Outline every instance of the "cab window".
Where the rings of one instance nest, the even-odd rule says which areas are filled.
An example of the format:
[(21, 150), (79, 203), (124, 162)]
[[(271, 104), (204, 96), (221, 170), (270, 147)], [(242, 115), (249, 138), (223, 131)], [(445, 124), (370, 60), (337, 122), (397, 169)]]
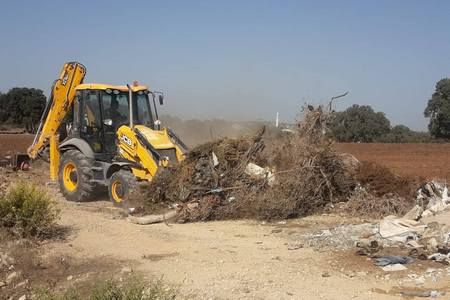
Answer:
[(84, 95), (84, 104), (82, 108), (81, 119), (81, 133), (84, 137), (85, 140), (89, 143), (93, 150), (93, 151), (97, 153), (102, 152), (101, 135), (102, 124), (101, 121), (101, 112), (99, 98), (97, 91), (93, 91), (87, 90)]
[(124, 124), (128, 123), (129, 121), (128, 95), (125, 93), (120, 93), (111, 91), (111, 92), (106, 91), (102, 93), (102, 98), (104, 113), (104, 120), (110, 119), (112, 121), (113, 125)]
[(136, 111), (134, 119), (135, 124), (143, 125), (152, 128), (153, 124), (153, 122), (149, 103), (147, 94), (141, 92), (141, 93), (138, 92), (136, 96)]

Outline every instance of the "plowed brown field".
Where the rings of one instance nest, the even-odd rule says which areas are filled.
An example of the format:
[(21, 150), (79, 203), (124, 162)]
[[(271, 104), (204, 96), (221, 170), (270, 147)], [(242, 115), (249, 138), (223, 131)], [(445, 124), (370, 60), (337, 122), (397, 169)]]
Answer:
[[(395, 172), (401, 175), (421, 176), (428, 178), (436, 178), (450, 180), (450, 144), (378, 144), (376, 143), (370, 144), (342, 143), (337, 145), (338, 150), (352, 154), (361, 161), (371, 161), (379, 163), (390, 168)], [(11, 154), (18, 152), (26, 152), (26, 149), (31, 145), (34, 135), (26, 134), (0, 134), (0, 156)]]
[(361, 161), (372, 161), (386, 166), (390, 168), (395, 172), (401, 175), (419, 176), (438, 179), (450, 180), (450, 144), (376, 144), (367, 144), (344, 143), (336, 145), (340, 151), (352, 154)]
[(18, 152), (22, 153), (26, 153), (27, 148), (31, 145), (33, 141), (34, 135), (30, 134), (0, 134), (0, 157), (3, 156), (13, 154)]

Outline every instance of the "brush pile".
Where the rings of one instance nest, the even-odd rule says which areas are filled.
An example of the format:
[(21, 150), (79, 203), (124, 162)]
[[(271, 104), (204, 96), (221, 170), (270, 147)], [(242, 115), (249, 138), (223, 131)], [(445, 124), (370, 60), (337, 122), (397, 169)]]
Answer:
[(414, 206), (413, 196), (417, 182), (397, 176), (385, 167), (368, 163), (360, 163), (354, 156), (338, 153), (333, 144), (326, 136), (333, 114), (320, 107), (307, 106), (303, 111), (305, 116), (290, 133), (266, 136), (264, 127), (253, 136), (236, 139), (225, 138), (201, 145), (189, 152), (183, 162), (159, 173), (151, 183), (145, 197), (144, 212), (152, 214), (168, 205), (176, 209), (176, 221), (184, 222), (248, 218), (269, 220), (299, 217), (331, 209), (356, 216), (381, 217), (391, 214), (401, 215)]
[[(155, 177), (151, 184), (147, 194), (145, 207), (147, 212), (154, 212), (155, 208), (163, 204), (176, 204), (178, 212), (176, 218), (179, 222), (185, 222), (245, 218), (268, 219), (281, 219), (307, 215), (322, 210), (327, 204), (345, 201), (356, 186), (354, 165), (349, 164), (343, 156), (335, 151), (332, 144), (325, 136), (331, 115), (320, 106), (316, 108), (309, 106), (304, 111), (304, 119), (298, 123), (295, 133), (267, 141), (263, 140), (264, 128), (253, 136), (236, 139), (222, 139), (201, 145), (189, 152), (187, 159), (175, 167), (166, 170)], [(249, 164), (253, 164), (270, 167), (257, 174), (249, 172)]]
[(224, 215), (234, 200), (256, 192), (266, 187), (268, 181), (264, 178), (256, 179), (248, 175), (245, 171), (248, 163), (256, 161), (264, 148), (262, 137), (264, 133), (264, 127), (255, 136), (236, 139), (222, 139), (204, 144), (190, 151), (187, 157), (181, 164), (165, 170), (156, 176), (150, 185), (146, 202), (147, 210), (152, 210), (162, 203), (174, 203), (179, 204), (177, 220), (185, 222), (190, 221), (209, 220), (226, 218)]
[(332, 115), (323, 110), (321, 106), (316, 108), (309, 106), (304, 110), (304, 119), (297, 124), (297, 131), (291, 136), (286, 137), (281, 141), (274, 141), (275, 145), (271, 145), (272, 150), (266, 154), (269, 165), (276, 166), (276, 185), (266, 191), (255, 204), (259, 207), (258, 216), (264, 218), (288, 218), (308, 215), (322, 210), (328, 204), (346, 201), (356, 185), (355, 176), (356, 166), (349, 163), (342, 155), (335, 151), (332, 142), (325, 135)]
[(342, 211), (352, 216), (362, 216), (372, 218), (378, 218), (390, 215), (402, 216), (412, 209), (416, 203), (415, 196), (417, 189), (423, 182), (423, 178), (402, 177), (392, 172), (389, 168), (370, 162), (361, 162), (355, 177), (358, 184), (358, 186), (345, 204), (340, 207)]

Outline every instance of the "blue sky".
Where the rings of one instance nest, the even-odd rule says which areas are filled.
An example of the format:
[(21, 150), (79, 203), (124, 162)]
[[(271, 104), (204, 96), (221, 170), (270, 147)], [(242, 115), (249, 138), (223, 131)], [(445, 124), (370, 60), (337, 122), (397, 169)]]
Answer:
[(367, 104), (387, 114), (393, 124), (403, 123), (414, 129), (425, 130), (427, 121), (423, 116), (423, 110), (434, 89), (435, 81), (450, 75), (450, 1), (208, 1), (8, 1), (0, 0), (0, 90), (5, 91), (14, 86), (38, 87), (47, 92), (65, 60), (78, 60), (87, 66), (86, 82), (121, 84), (136, 80), (166, 93), (166, 104), (162, 111), (185, 118), (221, 118), (241, 120), (273, 119), (278, 110), (283, 121), (295, 120), (302, 102), (325, 103), (332, 96), (350, 90), (350, 95), (337, 104), (340, 110), (352, 104)]

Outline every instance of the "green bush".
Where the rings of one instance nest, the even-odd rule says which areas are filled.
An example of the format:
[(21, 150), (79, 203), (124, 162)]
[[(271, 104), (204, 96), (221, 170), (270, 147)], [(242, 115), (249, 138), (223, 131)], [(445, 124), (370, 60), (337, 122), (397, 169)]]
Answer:
[(23, 182), (19, 182), (10, 189), (5, 195), (0, 197), (0, 225), (15, 235), (21, 237), (46, 237), (53, 232), (56, 222), (59, 218), (60, 212), (56, 207), (56, 202), (43, 190), (38, 188), (34, 185)]
[(71, 289), (62, 294), (60, 294), (47, 290), (40, 291), (37, 293), (38, 299), (45, 300), (79, 300), (83, 299), (98, 300), (172, 300), (177, 298), (177, 291), (172, 287), (167, 285), (161, 280), (154, 280), (146, 283), (141, 277), (135, 276), (131, 276), (123, 282), (116, 280), (109, 280), (96, 282), (88, 295), (82, 295), (75, 289)]

